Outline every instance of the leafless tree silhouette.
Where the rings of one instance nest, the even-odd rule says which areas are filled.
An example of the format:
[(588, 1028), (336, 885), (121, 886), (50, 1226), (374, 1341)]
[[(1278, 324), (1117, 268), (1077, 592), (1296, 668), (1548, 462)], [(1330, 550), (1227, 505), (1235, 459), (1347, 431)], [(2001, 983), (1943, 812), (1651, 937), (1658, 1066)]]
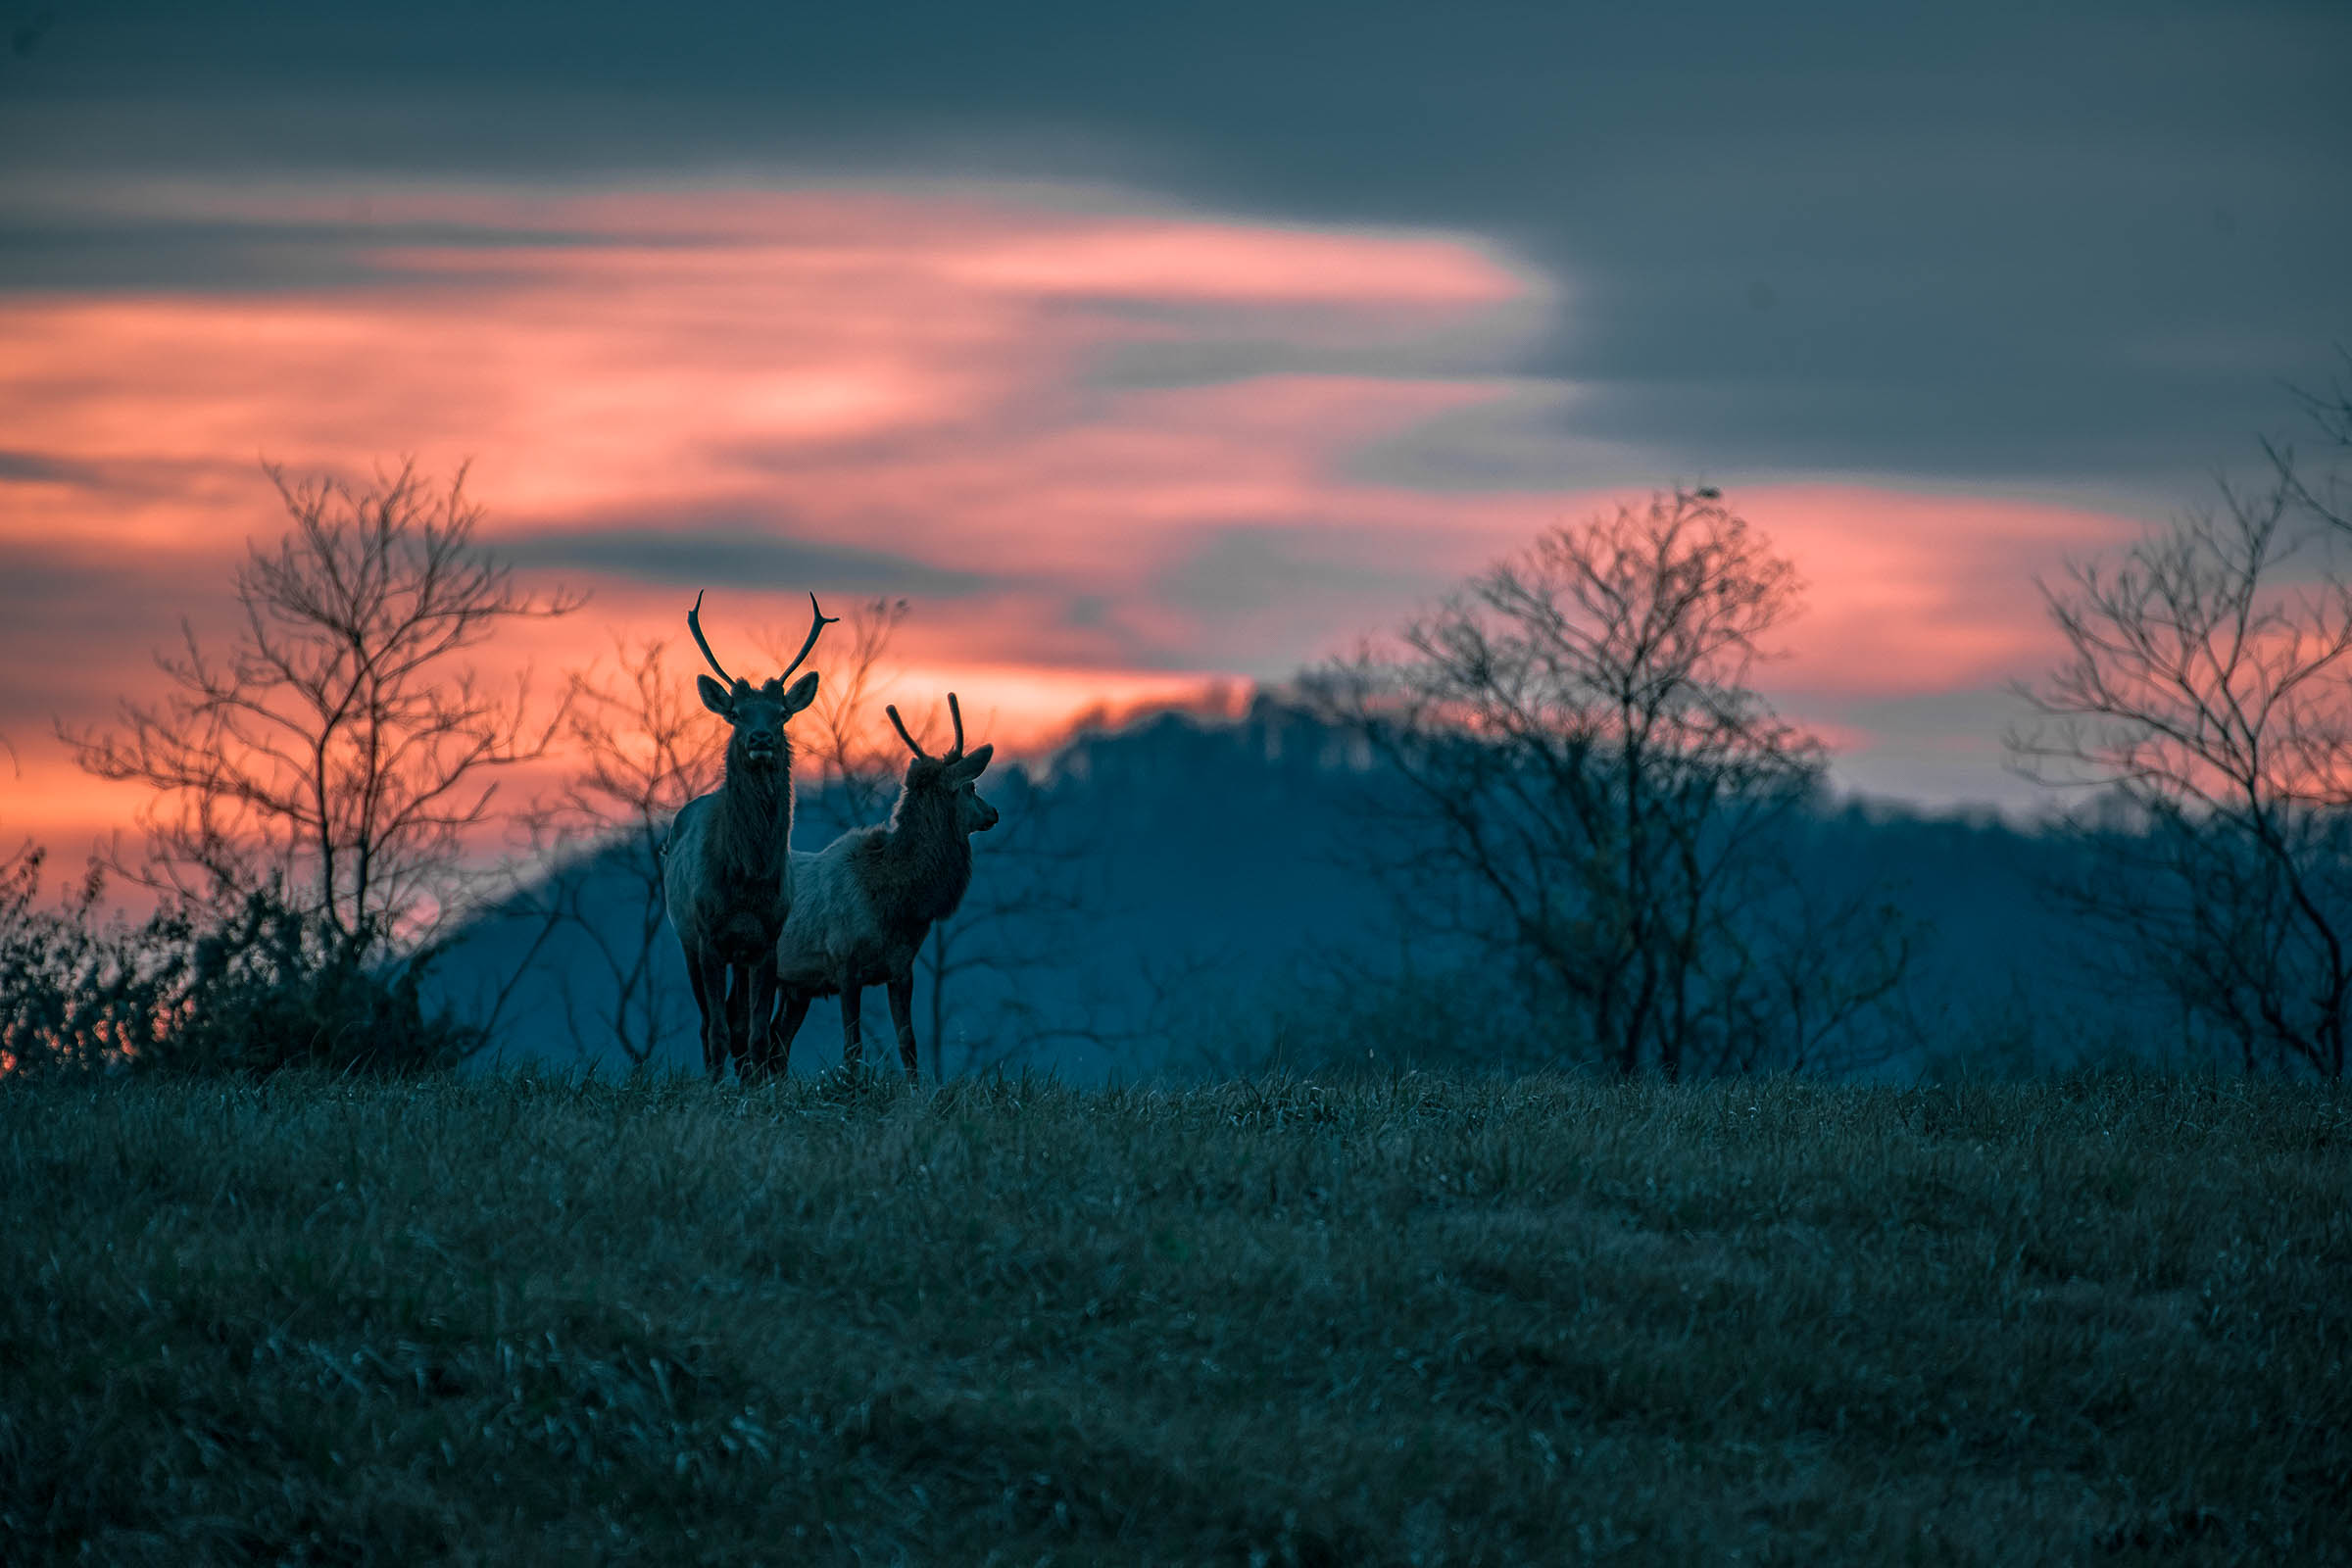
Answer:
[(2344, 1073), (2352, 976), (2352, 585), (2340, 569), (2342, 521), (2328, 500), (2337, 487), (2301, 476), (2287, 448), (2270, 444), (2274, 476), (2252, 491), (2223, 484), (2220, 508), (2190, 514), (2113, 561), (2079, 564), (2043, 596), (2069, 652), (2039, 682), (2019, 687), (2037, 714), (2008, 738), (2019, 768), (2041, 782), (2097, 792), (2071, 824), (2095, 852), (2094, 870), (2054, 890), (2103, 939), (2120, 983), (2169, 994), (2189, 1014), (2218, 1032), (2245, 1070), (2295, 1065), (2333, 1078)]
[[(2298, 462), (2292, 446), (2266, 441), (2265, 450), (2281, 486), (2310, 515), (2337, 530), (2352, 533), (2352, 476), (2341, 463), (2330, 465), (2321, 473)], [(2352, 348), (2337, 347), (2338, 370), (2326, 386), (2318, 389), (2296, 388), (2290, 390), (2326, 447), (2337, 453), (2352, 452)]]
[(293, 526), (274, 547), (254, 547), (234, 576), (244, 626), (227, 652), (207, 651), (184, 621), (180, 648), (156, 658), (171, 686), (160, 704), (124, 700), (115, 729), (60, 733), (91, 774), (151, 785), (158, 796), (142, 816), (148, 855), (128, 871), (150, 885), (197, 899), (274, 877), (337, 934), (416, 935), (438, 925), (461, 900), (466, 835), (489, 819), (501, 773), (545, 756), (564, 718), (564, 704), (533, 716), (526, 673), (507, 688), (480, 678), (463, 657), (509, 621), (564, 614), (582, 602), (568, 593), (533, 597), (475, 537), (482, 511), (465, 495), (463, 470), (439, 488), (408, 463), (362, 485), (268, 469)]
[[(1087, 929), (1110, 907), (1103, 845), (1070, 813), (1066, 801), (1019, 769), (991, 793), (1004, 814), (987, 847), (984, 867), (956, 912), (935, 924), (917, 968), (929, 983), (931, 1071), (935, 1082), (951, 1072), (982, 1071), (1015, 1065), (1042, 1050), (1073, 1044), (1104, 1052), (1132, 1042), (1135, 1031), (1105, 1022), (1100, 999), (1068, 998), (1057, 1010), (1040, 1006), (1027, 993), (1027, 981), (1085, 962)], [(1009, 998), (986, 1028), (950, 1033), (950, 999), (962, 983), (985, 972), (1005, 981)], [(1012, 927), (1026, 934), (1017, 946), (1002, 939)]]
[[(676, 943), (665, 927), (661, 851), (671, 820), (684, 804), (718, 787), (725, 731), (711, 723), (689, 679), (667, 667), (667, 643), (655, 638), (634, 645), (614, 638), (615, 670), (577, 673), (564, 739), (575, 769), (554, 796), (535, 807), (532, 824), (541, 862), (554, 865), (544, 884), (515, 905), (519, 917), (561, 920), (585, 943), (594, 959), (594, 980), (567, 975), (560, 987), (574, 1050), (592, 1058), (610, 1045), (634, 1068), (657, 1059), (671, 1039), (691, 1034), (678, 1003), (686, 991), (666, 960)], [(610, 899), (617, 908), (589, 907)]]
[(1797, 899), (1774, 835), (1815, 792), (1824, 760), (1819, 744), (1779, 718), (1748, 683), (1764, 640), (1797, 606), (1795, 570), (1711, 489), (1679, 489), (1543, 535), (1529, 551), (1483, 573), (1398, 639), (1320, 671), (1303, 687), (1312, 708), (1355, 732), (1405, 792), (1363, 821), (1365, 859), (1391, 876), (1417, 925), (1487, 953), (1562, 1024), (1564, 1054), (1590, 1051), (1621, 1074), (1819, 1064), (1860, 1010), (1894, 987), (1908, 960), (1903, 932), (1872, 898), (1827, 912)]

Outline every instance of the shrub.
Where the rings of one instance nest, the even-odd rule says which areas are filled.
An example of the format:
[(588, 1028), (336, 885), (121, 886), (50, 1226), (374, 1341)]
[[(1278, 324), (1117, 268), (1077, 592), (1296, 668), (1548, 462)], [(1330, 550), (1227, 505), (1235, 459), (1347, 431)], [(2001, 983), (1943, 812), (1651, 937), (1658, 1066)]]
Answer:
[(387, 961), (381, 934), (368, 927), (346, 931), (318, 913), (294, 906), (274, 884), (210, 903), (182, 900), (136, 924), (102, 913), (102, 883), (95, 873), (55, 908), (38, 906), (42, 853), (27, 846), (0, 870), (0, 1072), (39, 1074), (84, 1071), (264, 1074), (294, 1067), (366, 1074), (403, 1074), (450, 1068), (485, 1044), (485, 1033), (445, 1010), (427, 1013), (418, 990), (437, 949)]

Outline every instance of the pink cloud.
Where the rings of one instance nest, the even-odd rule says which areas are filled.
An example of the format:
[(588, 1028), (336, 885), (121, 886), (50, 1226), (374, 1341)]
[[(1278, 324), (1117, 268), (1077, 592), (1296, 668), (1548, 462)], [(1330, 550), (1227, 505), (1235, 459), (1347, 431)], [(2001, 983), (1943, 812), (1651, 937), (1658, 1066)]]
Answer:
[[(430, 247), (356, 245), (369, 271), (350, 283), (266, 293), (0, 296), (0, 444), (47, 463), (53, 476), (6, 480), (0, 554), (56, 551), (168, 564), (106, 619), (105, 686), (137, 691), (145, 650), (169, 639), (179, 611), (218, 621), (234, 554), (281, 523), (254, 459), (352, 472), (402, 452), (444, 473), (467, 458), (497, 537), (514, 544), (604, 529), (658, 552), (662, 538), (760, 537), (965, 574), (969, 590), (924, 600), (903, 642), (909, 691), (960, 690), (1015, 743), (1038, 740), (1081, 710), (1187, 700), (1222, 670), (1272, 676), (1392, 621), (1446, 582), (1607, 499), (1595, 493), (1432, 492), (1350, 477), (1350, 458), (1442, 418), (1472, 417), (1522, 393), (1507, 353), (1557, 307), (1558, 289), (1471, 237), (1312, 228), (908, 189), (568, 193), (416, 188), (367, 193), (373, 221), (477, 222), (501, 237)], [(1751, 489), (1734, 498), (1797, 560), (1813, 590), (1775, 683), (1837, 699), (1983, 683), (2043, 647), (2027, 571), (2118, 532), (2114, 519), (2045, 508), (1819, 486)], [(590, 612), (507, 650), (546, 670), (593, 658), (608, 632), (676, 636), (688, 590), (659, 571), (577, 568), (599, 595)], [(90, 794), (40, 737), (13, 734), (26, 770), (0, 815), (11, 825), (121, 819), (119, 803)], [(1244, 344), (1258, 368), (1190, 385), (1102, 374), (1119, 353), (1202, 342)], [(348, 221), (346, 198), (298, 190), (173, 193), (184, 213), (269, 221)], [(794, 623), (801, 592), (862, 593), (832, 581), (720, 582), (738, 625)], [(51, 657), (24, 627), (0, 625), (0, 656), (16, 670)], [(1220, 596), (1216, 572), (1258, 558), (1284, 575)], [(1264, 534), (1271, 553), (1212, 555), (1214, 541)], [(1494, 348), (1492, 372), (1465, 373), (1460, 343)], [(60, 708), (94, 717), (86, 681), (59, 691)]]
[(1794, 561), (1806, 582), (1806, 613), (1786, 632), (1788, 657), (1770, 671), (1776, 685), (1841, 697), (1879, 697), (1978, 687), (2036, 669), (2057, 648), (2031, 576), (2068, 557), (2131, 538), (2137, 525), (2110, 515), (2049, 506), (1826, 485), (1752, 487), (1735, 497), (1744, 514), (1770, 534), (1780, 552)]

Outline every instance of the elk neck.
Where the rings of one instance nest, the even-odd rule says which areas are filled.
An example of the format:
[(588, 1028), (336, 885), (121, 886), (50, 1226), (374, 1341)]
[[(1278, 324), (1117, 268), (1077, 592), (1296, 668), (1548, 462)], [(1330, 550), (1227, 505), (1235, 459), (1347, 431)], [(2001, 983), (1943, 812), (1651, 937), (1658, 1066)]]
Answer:
[(887, 826), (874, 839), (865, 876), (867, 894), (886, 922), (907, 928), (926, 926), (954, 911), (967, 889), (973, 867), (969, 838), (957, 831), (953, 796), (931, 789), (903, 790)]
[(719, 835), (726, 848), (727, 858), (742, 876), (760, 876), (784, 865), (788, 855), (793, 812), (790, 741), (782, 740), (775, 761), (762, 769), (740, 762), (740, 740), (728, 746), (724, 780), (717, 803)]

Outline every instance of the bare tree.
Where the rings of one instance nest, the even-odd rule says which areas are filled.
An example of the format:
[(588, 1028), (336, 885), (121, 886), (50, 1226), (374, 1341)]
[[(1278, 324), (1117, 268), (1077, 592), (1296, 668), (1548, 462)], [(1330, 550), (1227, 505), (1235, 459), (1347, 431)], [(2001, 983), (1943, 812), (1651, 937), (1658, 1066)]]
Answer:
[(2223, 1037), (2245, 1069), (2290, 1065), (2342, 1077), (2352, 984), (2352, 594), (2328, 554), (2334, 519), (2278, 447), (2278, 471), (2259, 492), (2223, 487), (2221, 511), (2192, 514), (2111, 563), (2081, 564), (2043, 596), (2069, 653), (2040, 682), (2019, 688), (2039, 716), (2009, 736), (2020, 769), (2045, 783), (2097, 790), (2094, 807), (2074, 816), (2073, 827), (2096, 853), (2095, 870), (2057, 891), (2122, 959), (2115, 979), (2165, 994)]
[(297, 481), (268, 466), (293, 527), (273, 548), (254, 547), (234, 576), (244, 626), (226, 653), (206, 651), (184, 621), (180, 650), (156, 658), (172, 688), (159, 704), (123, 701), (115, 730), (62, 733), (83, 768), (103, 778), (143, 782), (159, 793), (142, 816), (150, 853), (134, 873), (149, 884), (196, 898), (276, 877), (339, 936), (419, 931), (444, 919), (461, 891), (466, 834), (489, 818), (501, 773), (546, 755), (564, 710), (531, 717), (526, 674), (507, 688), (484, 680), (462, 658), (510, 620), (565, 614), (582, 601), (573, 595), (530, 596), (475, 538), (482, 511), (464, 494), (464, 470), (439, 489), (408, 464), (362, 486), (324, 477)]
[[(1781, 720), (1748, 683), (1764, 638), (1797, 606), (1795, 571), (1711, 489), (1677, 490), (1544, 535), (1524, 555), (1494, 566), (1390, 645), (1322, 670), (1305, 685), (1311, 706), (1355, 732), (1402, 791), (1364, 822), (1366, 858), (1396, 881), (1420, 930), (1488, 955), (1531, 995), (1531, 1013), (1557, 1021), (1564, 1054), (1590, 1051), (1621, 1074), (1793, 1064), (1826, 1049), (1822, 1022), (1846, 1030), (1860, 1006), (1890, 989), (1908, 957), (1894, 929), (1848, 917), (1824, 927), (1794, 893), (1774, 838), (1815, 793), (1824, 761), (1819, 744)], [(1770, 986), (1811, 998), (1803, 1024), (1765, 1000)]]
[[(1087, 929), (1108, 909), (1108, 869), (1100, 836), (1090, 832), (1054, 786), (1016, 766), (997, 790), (1004, 819), (988, 846), (986, 868), (956, 909), (934, 925), (917, 967), (929, 983), (932, 1078), (1010, 1066), (1045, 1050), (1071, 1044), (1105, 1051), (1131, 1037), (1104, 1020), (1100, 999), (1064, 999), (1064, 1011), (1042, 1007), (1030, 993), (1042, 975), (1071, 968), (1086, 950)], [(1003, 981), (1006, 999), (989, 1027), (951, 1032), (949, 999), (959, 987), (986, 973)]]
[[(2292, 447), (2267, 441), (2264, 448), (2281, 487), (2313, 517), (2333, 529), (2352, 533), (2352, 478), (2339, 464), (2317, 475), (2298, 463)], [(2352, 452), (2352, 348), (2337, 347), (2338, 370), (2326, 387), (2318, 389), (2290, 389), (2326, 447), (2337, 453)]]
[(1863, 1018), (1891, 1000), (1904, 981), (1917, 946), (1917, 926), (1890, 902), (1883, 886), (1866, 883), (1829, 890), (1774, 854), (1760, 859), (1761, 876), (1751, 879), (1750, 918), (1727, 921), (1724, 938), (1729, 950), (1719, 980), (1723, 1020), (1714, 1064), (1719, 1070), (1844, 1073), (1871, 1065), (1886, 1054), (1888, 1035), (1858, 1030)]
[(684, 991), (668, 958), (661, 853), (672, 818), (686, 803), (718, 787), (725, 732), (713, 729), (692, 688), (666, 664), (667, 644), (655, 638), (633, 646), (615, 637), (616, 671), (578, 673), (564, 738), (577, 761), (571, 777), (533, 812), (541, 863), (556, 862), (547, 880), (519, 905), (522, 914), (552, 916), (576, 933), (594, 958), (594, 980), (567, 973), (561, 981), (566, 1023), (576, 1052), (592, 1057), (611, 1045), (633, 1068), (648, 1066), (686, 1026), (681, 1015)]

